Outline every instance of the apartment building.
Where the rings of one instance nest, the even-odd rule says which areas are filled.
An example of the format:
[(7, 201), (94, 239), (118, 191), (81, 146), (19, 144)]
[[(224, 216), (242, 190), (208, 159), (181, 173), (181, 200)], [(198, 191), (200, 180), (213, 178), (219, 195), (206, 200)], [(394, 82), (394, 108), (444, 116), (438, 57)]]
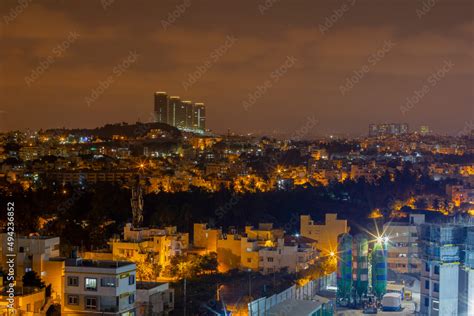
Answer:
[[(60, 256), (60, 241), (59, 237), (54, 237), (34, 236), (30, 237), (22, 236), (16, 236), (14, 248), (15, 258), (16, 278), (21, 286), (21, 281), (24, 274), (29, 271), (34, 271), (38, 273), (42, 277), (45, 273), (47, 262), (50, 258)], [(11, 252), (8, 247), (8, 238), (7, 234), (0, 234), (0, 249), (1, 261), (0, 265), (4, 271), (8, 271), (7, 254)]]
[(147, 282), (137, 282), (136, 289), (137, 289), (136, 304), (136, 315), (139, 316), (160, 315), (167, 314), (174, 309), (174, 290), (169, 287), (169, 283)]
[(291, 273), (299, 271), (308, 267), (317, 257), (319, 253), (317, 249), (317, 242), (312, 239), (300, 236), (293, 236), (285, 235), (284, 229), (274, 228), (272, 223), (260, 223), (258, 227), (246, 226), (244, 233), (240, 234), (233, 230), (228, 233), (222, 233), (220, 229), (209, 229), (206, 224), (194, 224), (194, 232), (193, 245), (207, 252), (216, 251), (219, 265), (219, 270), (224, 272), (233, 269), (240, 269), (258, 271), (264, 274), (276, 272), (285, 269)]
[(420, 273), (421, 269), (421, 260), (419, 256), (418, 237), (418, 225), (425, 223), (425, 216), (422, 214), (410, 214), (409, 217), (403, 220), (394, 221), (384, 224), (383, 230), (389, 238), (387, 263), (389, 269), (399, 273)]
[(135, 228), (129, 223), (124, 228), (124, 235), (123, 239), (114, 238), (109, 241), (109, 249), (105, 252), (88, 252), (83, 255), (88, 259), (111, 260), (128, 260), (134, 262), (139, 261), (150, 256), (159, 264), (163, 267), (169, 265), (173, 256), (182, 255), (189, 247), (189, 233), (179, 233), (176, 227), (154, 228)]
[(263, 274), (269, 274), (286, 269), (290, 273), (294, 273), (308, 268), (318, 257), (317, 244), (315, 240), (300, 236), (287, 236), (279, 239), (274, 247), (264, 247), (258, 250), (259, 258), (259, 271)]
[(325, 218), (325, 224), (316, 224), (309, 215), (300, 215), (300, 235), (315, 240), (322, 255), (327, 255), (333, 251), (336, 251), (338, 240), (338, 236), (348, 232), (347, 224), (347, 220), (341, 220), (337, 219), (337, 214), (326, 213)]
[(252, 226), (245, 226), (245, 233), (248, 238), (256, 240), (261, 242), (274, 241), (284, 237), (285, 233), (283, 229), (273, 227), (273, 223), (259, 223), (257, 229)]
[(67, 315), (110, 315), (131, 316), (135, 316), (136, 284), (136, 265), (130, 262), (85, 260), (81, 258), (70, 258), (65, 260), (64, 269), (62, 305), (62, 314)]
[(215, 229), (209, 228), (207, 224), (203, 223), (195, 223), (193, 226), (193, 247), (205, 249), (205, 252), (217, 252), (217, 242), (222, 234), (222, 229)]
[[(34, 289), (19, 287), (15, 287), (15, 298), (13, 303), (13, 307), (15, 311), (18, 315), (27, 316), (46, 315), (46, 312), (48, 305), (46, 305), (46, 300), (45, 289)], [(0, 316), (8, 316), (13, 315), (11, 308), (8, 307), (9, 303), (6, 299), (8, 297), (8, 293), (3, 292), (0, 297)]]
[(420, 314), (431, 316), (455, 315), (464, 316), (474, 315), (474, 223), (473, 219), (455, 223), (441, 224), (421, 224), (420, 229), (420, 237), (422, 266), (421, 273), (421, 289)]
[(227, 271), (233, 269), (250, 269), (257, 272), (259, 268), (258, 244), (256, 240), (250, 240), (246, 237), (236, 233), (231, 233), (229, 234), (224, 234), (218, 239), (217, 246), (217, 255), (220, 271)]

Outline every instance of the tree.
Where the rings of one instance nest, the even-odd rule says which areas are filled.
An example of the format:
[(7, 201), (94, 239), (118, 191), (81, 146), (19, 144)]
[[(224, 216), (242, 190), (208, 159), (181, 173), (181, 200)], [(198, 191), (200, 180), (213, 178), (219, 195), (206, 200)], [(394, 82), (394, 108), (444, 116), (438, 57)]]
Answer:
[(218, 268), (218, 266), (217, 253), (213, 252), (212, 253), (201, 256), (200, 255), (199, 266), (199, 270), (206, 272), (216, 273)]
[(426, 209), (428, 206), (428, 204), (425, 198), (420, 198), (418, 199), (417, 199), (415, 203), (415, 207), (418, 209)]
[(26, 272), (22, 279), (23, 282), (23, 286), (28, 287), (44, 288), (45, 286), (44, 282), (41, 279), (35, 271), (29, 271), (27, 272)]
[(213, 273), (217, 272), (218, 263), (217, 260), (217, 253), (211, 253), (202, 256), (198, 255), (180, 255), (172, 257), (170, 264), (166, 267), (164, 272), (166, 276), (173, 277), (178, 279), (191, 278), (210, 272)]
[(134, 258), (130, 258), (122, 257), (117, 259), (125, 261), (130, 261), (136, 264), (136, 268), (137, 280), (142, 281), (155, 281), (159, 277), (162, 270), (162, 267), (151, 254), (146, 255), (142, 255), (132, 257)]

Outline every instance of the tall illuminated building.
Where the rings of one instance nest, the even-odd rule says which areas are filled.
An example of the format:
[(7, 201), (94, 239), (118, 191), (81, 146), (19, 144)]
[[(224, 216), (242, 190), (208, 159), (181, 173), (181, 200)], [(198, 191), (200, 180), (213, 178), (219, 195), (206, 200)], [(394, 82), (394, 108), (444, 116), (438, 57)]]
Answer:
[(404, 123), (393, 123), (389, 124), (370, 124), (369, 127), (369, 137), (390, 136), (395, 136), (407, 134), (409, 130), (408, 124)]
[(187, 129), (192, 129), (193, 127), (192, 121), (193, 115), (193, 103), (190, 101), (183, 101), (184, 108), (185, 112), (185, 122), (184, 127)]
[(154, 108), (155, 122), (164, 123), (169, 124), (168, 118), (169, 100), (168, 95), (164, 92), (155, 92), (154, 99)]
[(420, 126), (420, 134), (426, 136), (424, 135), (429, 135), (431, 132), (430, 128), (428, 127), (430, 126)]
[(205, 131), (206, 127), (206, 112), (204, 103), (196, 103), (195, 106), (195, 111), (196, 111), (195, 115), (195, 119), (197, 123), (197, 128), (198, 130)]
[(180, 129), (185, 129), (186, 127), (186, 108), (188, 103), (190, 103), (190, 101), (181, 101), (175, 108), (175, 122), (174, 126)]
[(166, 92), (156, 92), (154, 96), (154, 113), (156, 122), (165, 123), (183, 130), (198, 132), (204, 132), (206, 127), (205, 107), (203, 103), (194, 103), (191, 101), (181, 101), (180, 96), (168, 96)]
[(168, 119), (168, 124), (177, 127), (177, 113), (179, 110), (180, 105), (181, 107), (181, 101), (179, 96), (171, 96), (169, 99)]

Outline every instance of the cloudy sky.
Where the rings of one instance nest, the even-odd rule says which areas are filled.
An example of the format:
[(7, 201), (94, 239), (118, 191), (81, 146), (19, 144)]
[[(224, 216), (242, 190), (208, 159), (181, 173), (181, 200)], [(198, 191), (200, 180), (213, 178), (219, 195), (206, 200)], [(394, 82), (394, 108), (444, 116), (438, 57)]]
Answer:
[(153, 92), (162, 91), (207, 104), (207, 124), (212, 130), (267, 133), (278, 132), (294, 133), (312, 119), (318, 121), (309, 134), (345, 133), (359, 135), (367, 132), (369, 122), (408, 122), (413, 129), (426, 124), (439, 133), (456, 133), (474, 122), (473, 89), (473, 65), (474, 2), (470, 0), (439, 0), (435, 1), (395, 0), (240, 0), (236, 1), (198, 0), (157, 1), (151, 0), (56, 0), (2, 0), (0, 6), (0, 128), (94, 127), (113, 122), (150, 121), (153, 104)]

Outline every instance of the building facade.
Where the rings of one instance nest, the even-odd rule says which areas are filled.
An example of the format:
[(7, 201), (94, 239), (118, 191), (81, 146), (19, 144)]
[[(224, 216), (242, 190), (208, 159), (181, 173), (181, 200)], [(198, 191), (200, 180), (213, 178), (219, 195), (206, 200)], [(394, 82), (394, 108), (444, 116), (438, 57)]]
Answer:
[(465, 221), (464, 223), (434, 224), (421, 224), (420, 229), (421, 257), (422, 261), (421, 278), (421, 289), (420, 314), (429, 316), (456, 315), (463, 316), (474, 315), (474, 222)]
[(410, 214), (409, 218), (405, 221), (393, 221), (384, 225), (383, 230), (389, 238), (388, 249), (388, 259), (387, 257), (388, 268), (398, 273), (421, 273), (421, 260), (419, 256), (418, 237), (418, 225), (423, 224), (425, 219), (423, 214)]
[(317, 224), (313, 221), (309, 215), (300, 215), (300, 233), (302, 236), (316, 240), (318, 245), (318, 249), (320, 250), (323, 255), (327, 255), (331, 253), (331, 252), (335, 252), (338, 244), (338, 236), (348, 232), (347, 224), (347, 220), (341, 220), (337, 219), (337, 214), (331, 214), (329, 213), (325, 215), (325, 224)]
[(183, 130), (199, 132), (204, 132), (206, 127), (205, 107), (204, 103), (194, 103), (190, 100), (182, 101), (179, 96), (168, 96), (166, 92), (156, 92), (154, 98), (154, 112), (155, 122), (165, 123)]
[(135, 316), (136, 287), (136, 266), (134, 263), (113, 261), (98, 261), (86, 260), (79, 258), (70, 258), (65, 261), (63, 285), (64, 291), (62, 305), (62, 313), (66, 315), (105, 315)]

